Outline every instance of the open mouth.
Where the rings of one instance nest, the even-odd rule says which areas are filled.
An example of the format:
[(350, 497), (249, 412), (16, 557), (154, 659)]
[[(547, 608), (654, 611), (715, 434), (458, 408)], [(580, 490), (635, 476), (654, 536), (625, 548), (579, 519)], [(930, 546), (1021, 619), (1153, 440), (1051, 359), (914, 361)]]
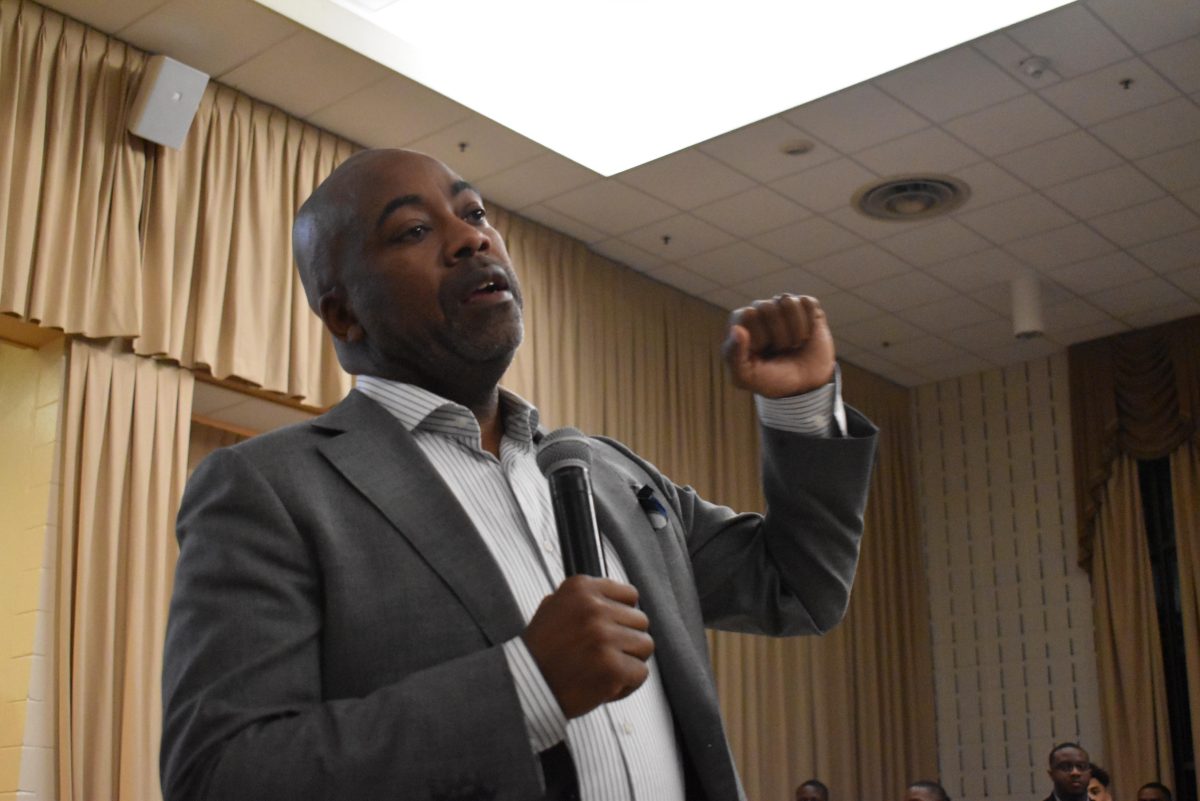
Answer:
[(478, 281), (467, 293), (463, 299), (464, 304), (478, 304), (499, 303), (512, 299), (509, 282), (506, 276), (499, 270), (490, 271), (482, 277)]

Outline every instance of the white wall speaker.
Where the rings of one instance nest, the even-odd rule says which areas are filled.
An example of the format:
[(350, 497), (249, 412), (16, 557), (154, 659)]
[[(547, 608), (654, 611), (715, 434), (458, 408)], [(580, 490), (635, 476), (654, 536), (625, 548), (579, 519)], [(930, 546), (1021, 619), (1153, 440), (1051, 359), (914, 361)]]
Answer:
[(129, 116), (128, 130), (135, 135), (153, 142), (176, 149), (180, 148), (191, 125), (209, 79), (207, 74), (162, 55), (154, 55), (149, 59)]

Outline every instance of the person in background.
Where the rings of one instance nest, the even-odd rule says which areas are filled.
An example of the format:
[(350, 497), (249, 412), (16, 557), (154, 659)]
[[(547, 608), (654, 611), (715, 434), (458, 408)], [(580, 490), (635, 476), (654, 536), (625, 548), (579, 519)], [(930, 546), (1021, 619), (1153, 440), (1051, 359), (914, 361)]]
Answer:
[(1168, 787), (1160, 782), (1155, 781), (1146, 783), (1139, 788), (1137, 795), (1137, 801), (1172, 801), (1172, 794)]
[(938, 782), (930, 780), (920, 780), (912, 782), (908, 787), (902, 801), (950, 801), (950, 797), (943, 786)]
[(1066, 742), (1054, 746), (1049, 755), (1049, 768), (1048, 772), (1053, 784), (1053, 791), (1046, 801), (1086, 801), (1088, 784), (1092, 773), (1092, 764), (1086, 751), (1078, 743)]
[(795, 793), (795, 801), (829, 801), (829, 789), (825, 784), (817, 779), (813, 778), (807, 780), (797, 787)]
[(1088, 784), (1087, 791), (1089, 801), (1113, 801), (1113, 797), (1111, 793), (1111, 778), (1109, 773), (1103, 768), (1094, 764), (1092, 766), (1092, 774)]

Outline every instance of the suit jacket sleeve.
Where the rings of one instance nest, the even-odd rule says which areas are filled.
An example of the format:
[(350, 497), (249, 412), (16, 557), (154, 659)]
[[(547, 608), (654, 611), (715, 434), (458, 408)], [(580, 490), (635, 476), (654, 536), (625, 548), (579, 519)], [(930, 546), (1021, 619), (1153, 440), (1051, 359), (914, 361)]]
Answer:
[(321, 558), (261, 470), (234, 448), (210, 456), (189, 483), (178, 519), (180, 553), (165, 649), (162, 778), (165, 801), (297, 799), (458, 798), (528, 799), (540, 797), (542, 779), (524, 727), (522, 711), (500, 646), (482, 648), (398, 677), (361, 697), (327, 697), (322, 645), (324, 619)]

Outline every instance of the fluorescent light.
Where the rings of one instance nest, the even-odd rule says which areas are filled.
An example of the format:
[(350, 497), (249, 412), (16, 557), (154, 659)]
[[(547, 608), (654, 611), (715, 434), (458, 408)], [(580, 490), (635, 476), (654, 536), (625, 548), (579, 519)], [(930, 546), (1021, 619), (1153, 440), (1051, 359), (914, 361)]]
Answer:
[(1061, 5), (1067, 0), (925, 0), (919, 3), (872, 0), (832, 2), (790, 2), (746, 0), (727, 5), (697, 0), (614, 0), (590, 4), (545, 0), (434, 3), (400, 0), (256, 0), (266, 6), (602, 174), (611, 175), (831, 93)]

